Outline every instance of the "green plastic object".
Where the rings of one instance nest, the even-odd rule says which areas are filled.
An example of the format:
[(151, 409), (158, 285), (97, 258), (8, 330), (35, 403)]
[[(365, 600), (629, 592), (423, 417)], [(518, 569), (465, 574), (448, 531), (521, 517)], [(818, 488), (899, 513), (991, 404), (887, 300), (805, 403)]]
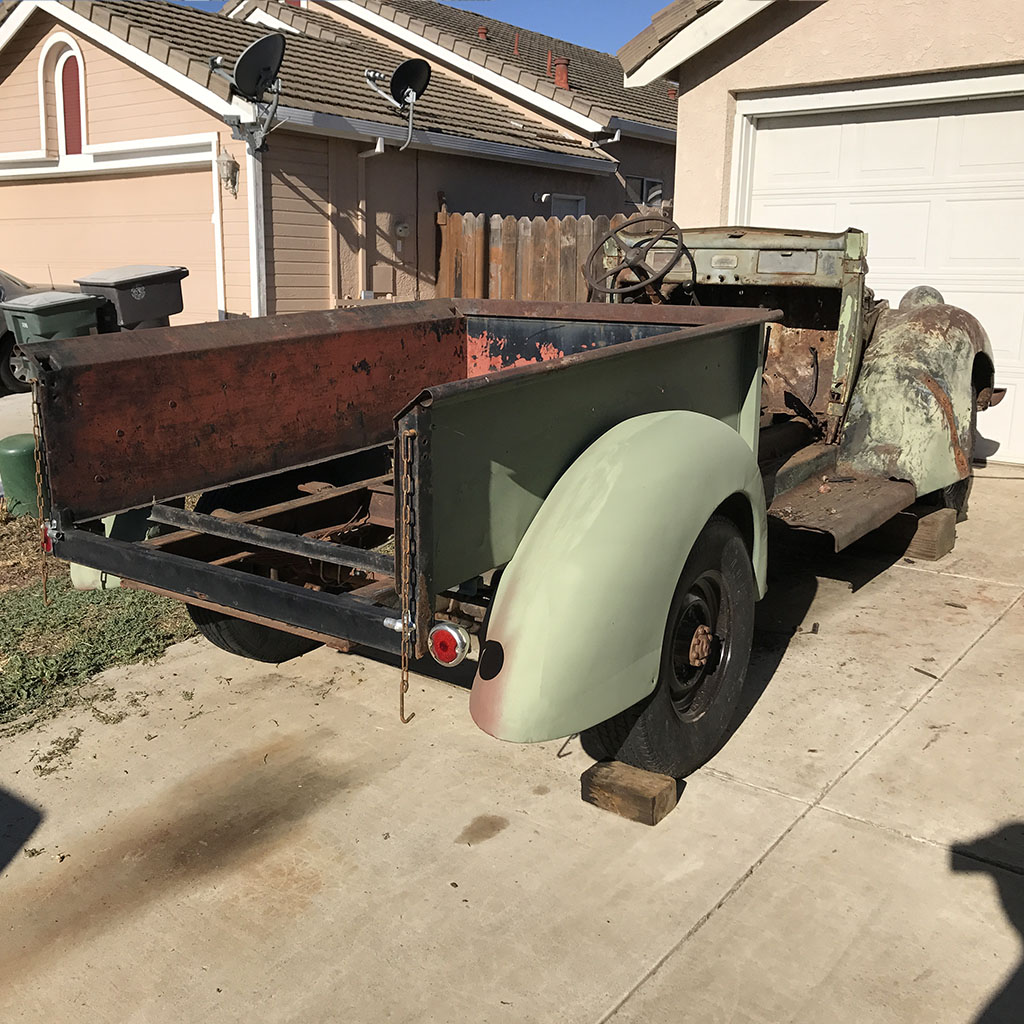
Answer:
[(0, 479), (7, 502), (8, 511), (12, 516), (38, 515), (37, 507), (35, 475), (34, 439), (31, 434), (15, 434), (0, 440)]
[(9, 329), (14, 335), (17, 344), (22, 346), (38, 340), (65, 339), (88, 334), (97, 327), (97, 309), (105, 302), (101, 297), (69, 292), (49, 291), (25, 295), (6, 301), (1, 306)]

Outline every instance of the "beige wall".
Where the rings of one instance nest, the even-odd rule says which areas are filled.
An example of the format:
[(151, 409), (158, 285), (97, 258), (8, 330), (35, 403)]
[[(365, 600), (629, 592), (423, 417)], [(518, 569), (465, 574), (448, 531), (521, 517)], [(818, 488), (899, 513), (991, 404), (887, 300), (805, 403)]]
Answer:
[(102, 269), (133, 264), (185, 265), (191, 272), (182, 285), (185, 311), (173, 321), (184, 324), (218, 319), (215, 251), (210, 220), (213, 172), (208, 167), (126, 177), (56, 178), (40, 182), (0, 183), (0, 237), (4, 238), (3, 268), (30, 282), (71, 284), (74, 279)]
[[(187, 320), (217, 318), (213, 211), (214, 177), (209, 164), (200, 169), (171, 168), (138, 175), (123, 171), (87, 176), (44, 175), (0, 184), (0, 235), (5, 239), (5, 268), (34, 280), (64, 279), (106, 266), (139, 262), (192, 264), (193, 277), (185, 286)], [(225, 313), (249, 316), (251, 306), (245, 145), (232, 139), (223, 123), (198, 105), (38, 11), (0, 56), (0, 154), (39, 149), (38, 65), (45, 43), (58, 31), (74, 38), (83, 55), (87, 145), (187, 135), (218, 133), (218, 146), (229, 151), (240, 165), (238, 196), (219, 186), (223, 245)], [(52, 90), (47, 88), (48, 153), (56, 157), (56, 121)], [(116, 220), (119, 236), (103, 228), (112, 224), (119, 189), (132, 216)], [(195, 236), (189, 243), (181, 233), (187, 231)], [(32, 219), (24, 214), (29, 209), (37, 211)]]
[(675, 175), (677, 196), (674, 217), (684, 225), (724, 223), (728, 213), (732, 141), (737, 94), (804, 86), (818, 86), (1020, 62), (1024, 62), (1024, 1), (1016, 0), (894, 0), (833, 0), (817, 5), (802, 1), (776, 4), (679, 69), (680, 91)]

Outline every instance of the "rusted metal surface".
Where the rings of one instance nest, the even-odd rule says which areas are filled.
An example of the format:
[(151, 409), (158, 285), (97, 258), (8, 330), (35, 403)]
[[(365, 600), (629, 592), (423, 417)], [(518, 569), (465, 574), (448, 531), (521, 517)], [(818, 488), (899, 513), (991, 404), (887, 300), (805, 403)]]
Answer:
[(51, 502), (83, 519), (293, 467), (388, 439), (392, 434), (394, 412), (429, 384), (465, 376), (464, 326), (448, 304), (431, 302), (148, 330), (36, 344), (33, 353), (43, 364), (42, 430), (46, 449)]
[(839, 478), (833, 477), (826, 491), (822, 489), (822, 478), (815, 476), (775, 498), (768, 510), (769, 515), (787, 524), (791, 528), (829, 534), (834, 538), (836, 552), (842, 550), (912, 504), (916, 497), (914, 486), (909, 483), (858, 473)]
[(768, 351), (762, 391), (762, 411), (769, 413), (809, 415), (811, 421), (824, 423), (830, 399), (829, 391), (833, 377), (837, 332), (770, 324), (768, 336)]
[(969, 461), (961, 446), (951, 400), (948, 394), (940, 387), (932, 376), (928, 374), (921, 374), (921, 379), (933, 396), (941, 411), (950, 435), (950, 445), (952, 449), (957, 470), (961, 478), (967, 476), (970, 470)]
[(991, 347), (981, 323), (964, 310), (942, 303), (918, 303), (905, 310), (886, 309), (881, 313), (865, 355), (840, 444), (840, 460), (857, 471), (913, 482), (920, 496), (950, 485), (970, 474), (973, 393), (980, 371), (986, 378), (991, 372)]
[(706, 666), (712, 649), (713, 635), (709, 627), (704, 624), (699, 624), (695, 630), (689, 647), (688, 658), (691, 667), (702, 667)]

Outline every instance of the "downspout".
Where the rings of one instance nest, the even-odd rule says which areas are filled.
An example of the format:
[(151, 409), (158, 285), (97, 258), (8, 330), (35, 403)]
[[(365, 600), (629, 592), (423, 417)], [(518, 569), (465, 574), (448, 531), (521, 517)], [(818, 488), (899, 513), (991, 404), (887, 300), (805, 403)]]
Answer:
[(262, 154), (252, 152), (251, 147), (246, 146), (247, 194), (248, 208), (250, 265), (250, 304), (252, 316), (264, 316), (267, 312), (265, 218), (263, 186)]
[(369, 273), (370, 247), (366, 177), (366, 160), (384, 152), (384, 141), (382, 137), (378, 137), (374, 148), (361, 151), (357, 154), (357, 218), (360, 243), (360, 249), (357, 263), (358, 271), (358, 294), (360, 299), (374, 298), (369, 288), (370, 271)]

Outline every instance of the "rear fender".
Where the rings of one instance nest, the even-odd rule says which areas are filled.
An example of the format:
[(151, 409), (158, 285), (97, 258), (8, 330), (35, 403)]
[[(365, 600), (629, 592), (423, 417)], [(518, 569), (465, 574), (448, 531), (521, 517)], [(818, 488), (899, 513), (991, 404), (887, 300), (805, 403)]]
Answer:
[(844, 426), (840, 449), (840, 462), (854, 469), (913, 483), (919, 496), (943, 488), (969, 475), (970, 469), (973, 384), (983, 383), (991, 389), (992, 349), (981, 323), (962, 309), (940, 302), (914, 303), (914, 295), (931, 289), (915, 289), (906, 296), (899, 310), (883, 310), (866, 351)]
[(499, 738), (521, 742), (546, 740), (573, 734), (611, 717), (645, 697), (655, 687), (669, 606), (689, 551), (705, 523), (721, 505), (737, 494), (750, 516), (740, 527), (750, 542), (758, 595), (765, 591), (766, 525), (763, 485), (754, 454), (735, 431), (716, 419), (686, 410), (651, 413), (621, 422), (591, 445), (559, 479), (535, 517), (499, 583), (469, 707), (479, 727)]

